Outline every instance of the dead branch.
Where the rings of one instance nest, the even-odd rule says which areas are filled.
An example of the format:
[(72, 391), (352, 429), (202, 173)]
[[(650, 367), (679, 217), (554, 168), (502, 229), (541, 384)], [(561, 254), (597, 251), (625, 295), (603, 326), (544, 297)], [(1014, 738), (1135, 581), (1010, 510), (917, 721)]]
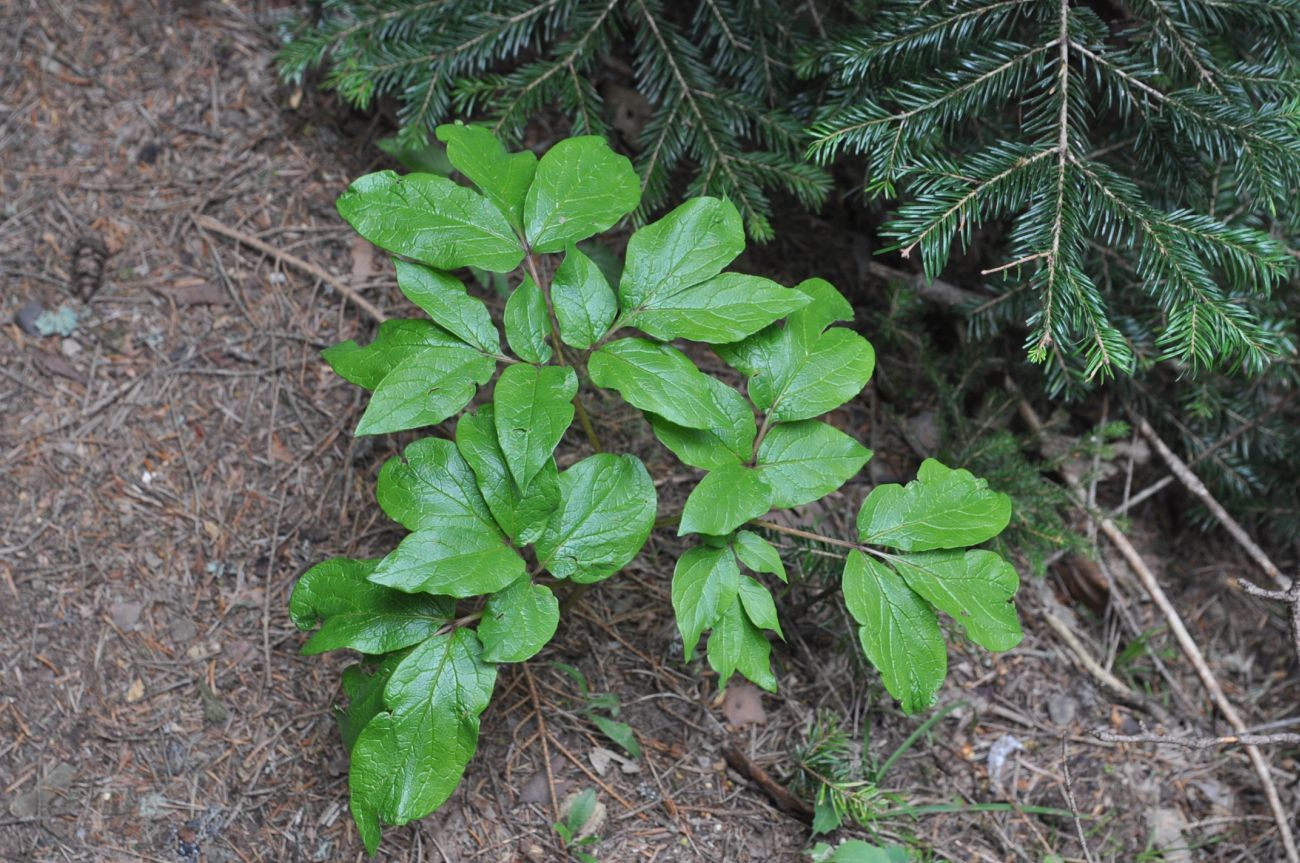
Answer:
[(1173, 736), (1154, 733), (1145, 733), (1130, 735), (1117, 734), (1103, 728), (1098, 728), (1091, 732), (1096, 739), (1112, 743), (1150, 743), (1166, 745), (1173, 745), (1189, 749), (1208, 749), (1222, 746), (1241, 745), (1253, 746), (1283, 744), (1300, 744), (1300, 733), (1252, 734), (1243, 734), (1214, 737), (1186, 736)]

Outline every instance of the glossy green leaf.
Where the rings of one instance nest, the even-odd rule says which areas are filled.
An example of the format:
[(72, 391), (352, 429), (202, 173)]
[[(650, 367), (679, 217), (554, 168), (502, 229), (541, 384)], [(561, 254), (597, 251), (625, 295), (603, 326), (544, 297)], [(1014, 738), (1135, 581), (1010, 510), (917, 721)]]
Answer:
[(489, 354), (500, 354), (500, 339), (485, 304), (478, 298), (469, 296), (463, 283), (446, 273), (415, 263), (394, 259), (394, 264), (399, 287), (407, 298), (430, 316), (433, 321), (464, 342)]
[(599, 581), (615, 573), (635, 557), (647, 540), (654, 523), (657, 501), (654, 485), (640, 460), (631, 455), (596, 454), (579, 462), (560, 474), (561, 505), (535, 545), (538, 559), (553, 575), (582, 583)]
[(882, 562), (855, 550), (849, 553), (845, 567), (842, 587), (847, 609), (859, 625), (859, 638), (867, 659), (879, 670), (887, 691), (899, 701), (903, 711), (909, 715), (932, 706), (947, 673), (946, 645), (936, 615), (927, 602), (915, 593), (895, 571)]
[(406, 536), (397, 547), (380, 561), (369, 578), (372, 582), (408, 593), (422, 593), (463, 598), (491, 593), (500, 590), (525, 573), (525, 562), (497, 529), (480, 526), (475, 528), (462, 527), (452, 530), (437, 528), (416, 531)]
[(776, 680), (770, 665), (771, 646), (760, 630), (750, 621), (743, 610), (739, 599), (735, 599), (722, 612), (716, 621), (708, 640), (707, 653), (710, 666), (718, 673), (720, 688), (724, 688), (733, 674), (738, 672), (755, 684), (769, 691), (776, 691)]
[(385, 514), (409, 530), (437, 529), (450, 531), (496, 529), (492, 514), (477, 487), (474, 474), (453, 443), (445, 439), (429, 437), (418, 440), (407, 446), (401, 457), (389, 459), (382, 468), (376, 486), (376, 497)]
[(526, 277), (508, 298), (503, 315), (506, 337), (511, 348), (517, 356), (529, 363), (543, 364), (551, 360), (552, 350), (549, 342), (550, 322), (544, 297), (540, 289), (530, 277)]
[(446, 801), (455, 790), (477, 746), (479, 715), (487, 706), (495, 681), (495, 667), (482, 661), (480, 644), (472, 631), (464, 628), (432, 638), (416, 647), (399, 663), (385, 687), (384, 698), (389, 711), (377, 714), (363, 729), (353, 748), (350, 776), (351, 808), (368, 850), (373, 854), (378, 844), (380, 823), (400, 825), (425, 816)]
[(613, 291), (599, 267), (577, 247), (571, 245), (567, 250), (563, 261), (554, 274), (551, 286), (551, 296), (562, 342), (579, 349), (587, 349), (607, 333), (617, 313), (617, 303)]
[(723, 609), (735, 601), (740, 582), (740, 573), (735, 557), (729, 549), (703, 546), (696, 546), (684, 552), (676, 563), (672, 580), (671, 595), (677, 626), (682, 636), (685, 658), (689, 661), (703, 631), (713, 626)]
[(775, 325), (733, 345), (720, 345), (715, 349), (725, 361), (750, 376), (749, 395), (758, 408), (769, 413), (773, 421), (788, 422), (819, 416), (852, 399), (865, 387), (874, 369), (874, 350), (864, 338), (845, 328), (822, 329), (839, 315), (838, 292), (822, 280), (808, 280), (795, 288), (813, 298), (809, 305), (791, 314), (784, 327)]
[(303, 655), (312, 655), (344, 647), (370, 654), (384, 654), (423, 641), (449, 622), (455, 610), (445, 599), (427, 596), (410, 596), (369, 582), (377, 562), (335, 558), (313, 566), (296, 583), (290, 599), (290, 616), (299, 630), (308, 631), (321, 622), (321, 627), (300, 650)]
[(690, 493), (683, 509), (678, 534), (699, 533), (720, 536), (728, 534), (748, 521), (766, 513), (771, 509), (772, 489), (766, 480), (757, 470), (738, 464), (728, 464), (710, 471)]
[(721, 381), (706, 375), (705, 386), (710, 392), (714, 401), (728, 421), (726, 426), (702, 429), (686, 428), (654, 414), (648, 414), (655, 436), (684, 463), (708, 470), (728, 464), (740, 463), (750, 458), (756, 434), (756, 425), (752, 410), (747, 400), (738, 392)]
[(337, 207), (340, 214), (360, 235), (381, 248), (422, 262), (442, 270), (476, 267), (493, 272), (512, 271), (524, 257), (521, 245), (501, 211), (485, 197), (446, 178), (431, 174), (412, 174), (400, 176), (391, 170), (366, 175), (354, 181), (338, 200)]
[(527, 490), (532, 480), (550, 460), (555, 448), (573, 420), (575, 409), (572, 402), (579, 384), (572, 368), (555, 366), (540, 367), (518, 363), (505, 369), (496, 383), (494, 399), (494, 418), (499, 444), (511, 473), (520, 489)]
[(762, 537), (750, 531), (739, 531), (733, 538), (733, 547), (741, 563), (754, 572), (776, 574), (784, 582), (788, 580), (783, 562), (780, 557), (778, 550)]
[(757, 627), (774, 631), (784, 639), (775, 603), (768, 589), (754, 578), (747, 576), (741, 576), (738, 594), (747, 618)]
[(686, 355), (670, 346), (636, 338), (626, 338), (612, 342), (591, 354), (588, 363), (590, 377), (596, 386), (618, 390), (624, 400), (636, 407), (658, 415), (680, 426), (699, 429), (719, 429), (731, 427), (735, 420), (718, 400), (718, 391)]
[(342, 688), (348, 700), (348, 707), (334, 711), (345, 749), (351, 753), (357, 738), (368, 723), (385, 708), (383, 691), (394, 669), (406, 655), (406, 651), (385, 655), (379, 662), (369, 661), (348, 666), (342, 673)]
[(537, 169), (538, 158), (528, 150), (509, 154), (502, 143), (487, 129), (481, 126), (471, 126), (459, 122), (437, 126), (436, 137), (446, 143), (447, 158), (456, 169), (474, 184), (505, 216), (510, 225), (522, 233), (524, 201)]
[(708, 197), (697, 197), (687, 201), (660, 219), (637, 230), (628, 241), (625, 266), (619, 285), (619, 301), (625, 315), (632, 316), (661, 296), (669, 296), (716, 276), (743, 251), (745, 242), (742, 223), (738, 211), (729, 201)]
[(962, 625), (970, 639), (992, 651), (1006, 651), (1018, 645), (1023, 637), (1013, 600), (1020, 581), (1014, 567), (996, 553), (985, 550), (939, 550), (895, 556), (892, 561), (911, 589)]
[[(387, 332), (388, 338), (379, 349), (397, 360), (376, 384), (368, 406), (355, 430), (357, 435), (378, 434), (422, 427), (440, 422), (458, 411), (473, 397), (477, 384), (487, 383), (495, 370), (495, 360), (431, 324), (421, 327), (405, 327)], [(352, 371), (359, 365), (358, 353), (345, 345), (336, 347), (328, 359)], [(389, 359), (363, 349), (368, 355), (368, 372)]]
[(629, 159), (614, 152), (603, 138), (596, 136), (583, 136), (563, 140), (555, 144), (541, 159), (524, 204), (524, 223), (529, 244), (534, 251), (547, 253), (561, 251), (568, 245), (587, 238), (609, 228), (637, 207), (640, 201), (640, 181)]
[(538, 537), (559, 505), (560, 495), (558, 472), (553, 459), (548, 460), (533, 478), (526, 493), (521, 493), (508, 467), (498, 441), (493, 404), (482, 405), (477, 411), (463, 414), (457, 424), (455, 435), (457, 448), (473, 471), (480, 491), (497, 524), (517, 544), (531, 543)]
[(810, 298), (803, 293), (783, 287), (768, 279), (737, 273), (723, 273), (702, 283), (671, 293), (661, 290), (624, 318), (623, 325), (637, 328), (657, 339), (666, 340), (681, 338), (714, 344), (734, 342), (749, 336), (808, 303)]
[(560, 617), (558, 601), (549, 587), (533, 584), (525, 577), (489, 597), (478, 627), (478, 635), (483, 645), (483, 659), (492, 662), (523, 662), (538, 653), (554, 636)]
[(760, 445), (756, 467), (773, 489), (772, 504), (774, 508), (794, 507), (820, 499), (836, 490), (859, 471), (871, 456), (871, 452), (845, 433), (824, 422), (807, 420), (773, 425)]
[(857, 527), (861, 541), (909, 551), (965, 547), (987, 541), (1001, 532), (1009, 522), (1012, 503), (1007, 495), (989, 490), (986, 481), (962, 469), (950, 469), (933, 459), (927, 459), (920, 468), (917, 479), (904, 486), (890, 484), (878, 486), (868, 495), (858, 514)]
[(426, 320), (408, 319), (397, 319), (381, 322), (374, 339), (367, 345), (361, 346), (351, 339), (323, 350), (321, 355), (336, 373), (351, 383), (372, 391), (401, 362), (414, 354), (453, 343), (450, 336), (440, 328)]

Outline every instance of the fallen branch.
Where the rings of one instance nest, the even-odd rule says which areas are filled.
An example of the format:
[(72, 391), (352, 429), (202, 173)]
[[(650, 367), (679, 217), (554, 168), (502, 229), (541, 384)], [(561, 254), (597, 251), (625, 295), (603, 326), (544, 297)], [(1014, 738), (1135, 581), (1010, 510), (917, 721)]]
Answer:
[(387, 320), (386, 314), (376, 306), (340, 279), (316, 265), (285, 251), (276, 248), (256, 237), (229, 227), (210, 217), (203, 215), (193, 215), (193, 219), (196, 225), (203, 229), (219, 234), (255, 249), (316, 278), (329, 285), (341, 295), (366, 313), (378, 324)]
[[(1242, 736), (1248, 735), (1247, 727), (1239, 713), (1227, 698), (1196, 643), (1186, 628), (1180, 615), (1159, 584), (1155, 576), (1136, 549), (1111, 518), (1088, 512), (1101, 530), (1120, 552), (1168, 623), (1169, 629), (1218, 709), (1236, 733)], [(1289, 863), (1300, 863), (1300, 855), (1291, 826), (1291, 817), (1284, 807), (1272, 778), (1270, 767), (1257, 746), (1245, 743), (1247, 755), (1260, 781), (1280, 835)], [(1086, 512), (1086, 492), (1077, 477), (1067, 471), (1063, 477), (1076, 497), (1076, 503)], [(1028, 402), (1021, 400), (1019, 410), (1026, 423), (1038, 434), (1042, 431), (1042, 422)], [(1015, 393), (1014, 384), (1008, 379), (1008, 387)]]
[(1286, 590), (1272, 591), (1264, 589), (1243, 578), (1239, 578), (1239, 584), (1247, 593), (1259, 598), (1287, 603), (1289, 611), (1290, 628), (1293, 641), (1298, 657), (1300, 657), (1300, 580), (1293, 581), (1290, 588)]
[(807, 823), (811, 823), (814, 812), (813, 807), (801, 798), (795, 795), (770, 776), (765, 770), (750, 759), (736, 746), (728, 744), (723, 749), (724, 758), (729, 766), (756, 785), (781, 809), (791, 815)]
[(1105, 742), (1118, 743), (1149, 743), (1178, 746), (1189, 749), (1207, 749), (1233, 745), (1244, 745), (1253, 746), (1283, 744), (1300, 744), (1300, 733), (1254, 734), (1243, 734), (1214, 737), (1184, 736), (1173, 736), (1151, 733), (1128, 735), (1117, 734), (1103, 728), (1098, 728), (1091, 732), (1094, 737)]

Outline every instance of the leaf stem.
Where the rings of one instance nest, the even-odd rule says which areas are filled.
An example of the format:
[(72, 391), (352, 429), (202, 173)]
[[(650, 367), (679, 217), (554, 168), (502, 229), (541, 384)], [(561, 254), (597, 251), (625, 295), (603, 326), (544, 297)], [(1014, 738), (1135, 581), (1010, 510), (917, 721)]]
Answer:
[[(550, 337), (556, 357), (561, 365), (568, 366), (578, 371), (577, 367), (566, 355), (561, 342), (558, 324), (550, 292), (550, 281), (542, 279), (537, 256), (530, 248), (525, 256), (525, 265), (530, 276), (541, 292), (546, 304), (550, 328)], [(597, 454), (604, 450), (580, 395), (575, 394), (573, 402), (577, 416), (590, 445)]]

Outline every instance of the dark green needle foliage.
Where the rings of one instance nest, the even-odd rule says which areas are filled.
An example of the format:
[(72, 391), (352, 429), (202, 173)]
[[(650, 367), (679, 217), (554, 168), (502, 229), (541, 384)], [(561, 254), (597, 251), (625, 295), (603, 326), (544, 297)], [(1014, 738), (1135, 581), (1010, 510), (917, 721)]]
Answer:
[(1089, 4), (1060, 0), (959, 0), (955, 2), (884, 1), (859, 30), (806, 60), (804, 72), (829, 74), (836, 89), (820, 110), (811, 152), (822, 161), (847, 152), (866, 158), (866, 192), (899, 202), (883, 233), (904, 256), (918, 256), (931, 278), (945, 269), (955, 242), (977, 256), (999, 297), (980, 310), (977, 325), (1030, 324), (1026, 345), (1032, 359), (1045, 363), (1053, 392), (1165, 359), (1192, 373), (1211, 368), (1257, 372), (1273, 358), (1294, 350), (1269, 295), (1291, 274), (1294, 262), (1283, 240), (1300, 183), (1300, 4), (1292, 0), (1132, 0)]
[(452, 116), (476, 115), (491, 119), (495, 132), (514, 143), (537, 114), (552, 109), (571, 121), (572, 134), (610, 134), (612, 106), (606, 104), (610, 84), (631, 86), (650, 106), (649, 116), (630, 126), (621, 124), (644, 186), (639, 218), (663, 208), (678, 177), (689, 182), (685, 194), (726, 196), (738, 206), (751, 238), (770, 238), (771, 191), (781, 189), (809, 207), (820, 205), (830, 185), (825, 173), (801, 157), (807, 139), (787, 100), (794, 81), (791, 58), (813, 32), (815, 9), (795, 0), (711, 0), (688, 4), (646, 0), (325, 0), (285, 27), (280, 66), (283, 77), (300, 82), (308, 69), (327, 63), (326, 85), (354, 105), (367, 107), (383, 96), (397, 100), (406, 143), (424, 141), (438, 123)]

